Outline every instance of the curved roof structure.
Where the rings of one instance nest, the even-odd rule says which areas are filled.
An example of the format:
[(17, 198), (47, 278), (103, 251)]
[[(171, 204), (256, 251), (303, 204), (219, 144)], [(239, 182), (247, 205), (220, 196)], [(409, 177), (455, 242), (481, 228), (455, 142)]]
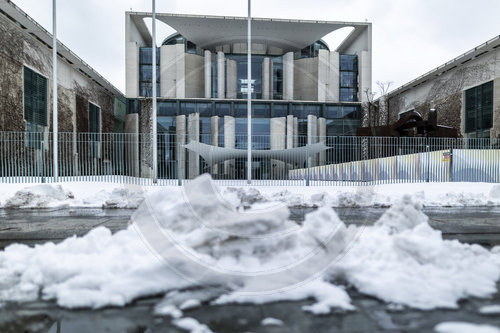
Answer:
[[(310, 144), (309, 147), (304, 146), (295, 148), (278, 150), (252, 150), (252, 156), (255, 158), (271, 158), (299, 166), (299, 165), (303, 165), (309, 155), (325, 151), (331, 149), (323, 143)], [(247, 149), (235, 149), (210, 145), (195, 141), (191, 141), (190, 143), (183, 146), (185, 148), (199, 154), (205, 161), (208, 165), (212, 165), (218, 163), (228, 160), (238, 158), (243, 158), (247, 156)]]
[[(353, 33), (346, 38), (345, 42), (350, 42), (358, 36), (372, 24), (364, 22), (345, 22), (301, 20), (259, 18), (252, 18), (252, 39), (254, 43), (266, 44), (281, 48), (286, 52), (299, 50), (319, 40), (331, 32), (346, 27), (354, 27)], [(221, 45), (235, 43), (246, 43), (247, 35), (247, 17), (188, 15), (157, 13), (157, 19), (169, 25), (187, 39), (202, 48), (209, 49)], [(151, 42), (151, 36), (145, 24), (143, 19), (151, 17), (151, 13), (127, 12), (145, 42)]]

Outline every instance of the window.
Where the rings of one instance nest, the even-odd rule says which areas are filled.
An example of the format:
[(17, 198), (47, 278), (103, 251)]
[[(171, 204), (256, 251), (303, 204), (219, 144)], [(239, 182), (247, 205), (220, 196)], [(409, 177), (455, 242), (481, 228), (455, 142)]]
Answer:
[(48, 126), (47, 120), (48, 116), (47, 97), (48, 93), (47, 88), (47, 79), (29, 68), (25, 67), (24, 70), (24, 113), (27, 126), (27, 132), (40, 132), (44, 130), (44, 127)]
[(358, 72), (357, 55), (351, 55), (341, 54), (340, 57), (340, 101), (357, 102), (358, 100), (357, 93), (358, 95)]
[(493, 119), (493, 81), (489, 82), (465, 91), (465, 132), (472, 135), (476, 135), (477, 137), (484, 136), (483, 132), (488, 130), (492, 127)]
[[(152, 48), (146, 48), (144, 47), (139, 49), (139, 82), (140, 96), (147, 97), (152, 97), (152, 72), (153, 68), (152, 59)], [(156, 50), (156, 72), (157, 92), (158, 96), (160, 92), (160, 50), (158, 47)]]
[(94, 134), (90, 134), (91, 141), (96, 141), (94, 142), (100, 141), (101, 125), (101, 109), (97, 106), (94, 104), (89, 102), (89, 132)]

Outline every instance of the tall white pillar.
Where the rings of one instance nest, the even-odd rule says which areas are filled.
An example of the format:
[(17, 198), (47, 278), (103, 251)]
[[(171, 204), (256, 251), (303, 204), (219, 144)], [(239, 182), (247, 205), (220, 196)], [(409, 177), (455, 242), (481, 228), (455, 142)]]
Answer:
[(263, 59), (262, 68), (262, 99), (266, 99), (264, 100), (270, 99), (269, 93), (270, 89), (270, 58), (266, 57)]
[[(307, 143), (310, 145), (316, 143), (317, 143), (317, 117), (313, 115), (308, 115), (307, 120)], [(316, 162), (317, 158), (311, 154), (309, 158), (309, 166), (311, 167), (316, 165)]]
[(371, 83), (372, 78), (371, 69), (371, 57), (370, 52), (366, 51), (361, 51), (358, 55), (358, 65), (359, 89), (360, 101), (364, 103), (368, 102), (368, 99), (366, 91), (368, 90), (368, 95), (370, 95), (372, 90)]
[[(322, 117), (319, 117), (317, 121), (317, 126), (318, 142), (323, 142), (321, 143), (326, 144), (326, 119)], [(326, 161), (326, 152), (324, 151), (319, 153), (319, 156), (318, 165), (325, 165)]]
[(218, 53), (217, 51), (217, 97), (220, 98), (225, 98), (225, 60), (224, 53), (219, 51)]
[(176, 153), (177, 151), (176, 157), (177, 163), (179, 163), (176, 170), (180, 170), (180, 176), (183, 180), (186, 178), (185, 169), (186, 153), (186, 149), (178, 146), (186, 144), (186, 119), (185, 115), (177, 115), (176, 118)]
[[(275, 118), (271, 118), (270, 125), (270, 146), (271, 150), (280, 150), (286, 148), (286, 127), (287, 117), (277, 117)], [(272, 179), (286, 179), (286, 172), (285, 163), (279, 160), (271, 159), (271, 173)]]
[[(219, 134), (220, 136), (219, 129), (219, 116), (212, 116), (211, 119), (211, 145), (218, 147), (219, 145)], [(218, 164), (215, 164), (210, 166), (212, 175), (214, 175), (218, 174)]]
[(126, 79), (126, 89), (125, 93), (127, 97), (131, 98), (135, 98), (139, 96), (139, 47), (136, 42), (126, 42), (126, 73), (125, 71)]
[(283, 57), (283, 100), (293, 100), (294, 96), (294, 57), (293, 52), (287, 52)]
[(340, 80), (339, 76), (340, 74), (339, 70), (340, 64), (340, 56), (338, 52), (331, 51), (329, 54), (329, 73), (327, 81), (328, 85), (326, 89), (327, 94), (326, 95), (326, 100), (328, 101), (339, 102), (340, 98), (339, 94)]
[(227, 59), (226, 62), (226, 82), (227, 86), (226, 91), (226, 98), (233, 99), (237, 98), (237, 62), (234, 60)]
[(294, 130), (293, 145), (294, 147), (298, 147), (298, 140), (299, 136), (298, 125), (298, 119), (299, 118), (295, 117), (293, 119), (293, 132)]
[(287, 119), (286, 130), (286, 148), (289, 149), (293, 148), (294, 146), (294, 119), (293, 115), (289, 115), (285, 118)]
[[(199, 123), (200, 125), (199, 117), (199, 113), (192, 113), (188, 115), (188, 134), (189, 142), (198, 142), (200, 133)], [(199, 165), (199, 154), (191, 151), (188, 151), (189, 178), (192, 179), (198, 176), (200, 172)]]
[[(224, 116), (224, 147), (229, 148), (235, 148), (235, 118), (231, 116)], [(235, 172), (235, 159), (229, 160), (224, 162), (224, 174), (230, 178), (234, 178)]]
[(212, 81), (211, 52), (209, 50), (205, 50), (204, 53), (204, 74), (205, 72), (204, 82), (205, 98), (211, 98), (212, 89), (211, 85)]

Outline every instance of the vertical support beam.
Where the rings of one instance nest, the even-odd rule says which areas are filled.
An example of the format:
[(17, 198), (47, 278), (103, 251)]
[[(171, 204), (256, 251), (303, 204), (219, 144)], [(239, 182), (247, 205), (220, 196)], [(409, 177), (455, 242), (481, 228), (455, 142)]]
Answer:
[(270, 58), (267, 57), (263, 59), (262, 68), (262, 99), (266, 100), (270, 99)]
[[(219, 143), (219, 116), (212, 116), (211, 119), (211, 145), (218, 147)], [(213, 175), (217, 175), (218, 173), (218, 164), (210, 165), (211, 169), (211, 174)]]
[(220, 98), (225, 98), (225, 60), (224, 53), (220, 51), (218, 52), (217, 53), (217, 97)]
[(287, 52), (283, 57), (283, 100), (293, 100), (294, 96), (294, 57), (293, 52)]
[(371, 83), (372, 78), (371, 71), (371, 59), (370, 52), (366, 51), (361, 51), (358, 56), (359, 85), (359, 89), (360, 101), (364, 103), (368, 102), (367, 95), (366, 91), (368, 90), (368, 95), (370, 95), (372, 90)]
[[(278, 117), (276, 118), (271, 118), (270, 125), (270, 146), (271, 150), (280, 150), (285, 149), (286, 145), (286, 129), (287, 117)], [(271, 159), (271, 173), (272, 179), (285, 179), (285, 163), (279, 160)]]
[[(188, 129), (189, 139), (188, 143), (194, 141), (199, 141), (200, 124), (199, 113), (193, 113), (188, 115)], [(199, 154), (191, 151), (188, 151), (189, 178), (192, 179), (198, 176), (200, 172), (199, 167)]]
[[(224, 147), (229, 148), (235, 148), (235, 118), (231, 116), (224, 116)], [(234, 177), (235, 159), (229, 160), (224, 162), (224, 174), (229, 177)]]
[(126, 89), (125, 93), (128, 98), (135, 98), (139, 96), (139, 47), (137, 43), (128, 41), (126, 43)]
[(182, 146), (177, 146), (177, 151), (176, 158), (179, 165), (180, 174), (179, 175), (181, 179), (185, 179), (185, 149), (181, 147), (186, 143), (186, 119), (185, 115), (177, 115), (176, 118), (176, 142)]
[(227, 59), (226, 62), (226, 98), (231, 99), (236, 99), (237, 97), (237, 62), (234, 60)]
[(157, 183), (158, 177), (157, 147), (157, 81), (157, 73), (156, 68), (157, 70), (156, 62), (157, 64), (156, 49), (156, 13), (155, 0), (152, 0), (152, 95), (152, 120), (151, 118), (152, 126), (152, 150), (153, 183)]
[(299, 118), (295, 117), (293, 119), (293, 131), (294, 135), (293, 140), (293, 148), (298, 147), (298, 138), (299, 134), (298, 129), (298, 119)]
[(288, 115), (286, 118), (286, 149), (290, 149), (294, 147), (294, 119), (293, 115)]
[(54, 182), (58, 182), (58, 102), (57, 98), (58, 96), (57, 65), (57, 37), (56, 14), (56, 0), (53, 0), (53, 78), (52, 76), (53, 84), (53, 172)]
[(212, 87), (211, 86), (212, 80), (212, 76), (211, 69), (212, 71), (211, 62), (211, 53), (209, 50), (205, 50), (204, 53), (204, 74), (205, 72), (204, 82), (205, 98), (211, 98)]
[[(311, 145), (317, 142), (317, 117), (313, 115), (308, 115), (307, 120), (307, 142), (310, 146)], [(309, 154), (309, 166), (312, 167), (316, 165), (316, 156), (313, 156), (313, 154)]]
[(340, 56), (338, 52), (330, 51), (329, 54), (329, 73), (327, 81), (328, 83), (326, 99), (328, 101), (339, 102), (340, 88), (339, 90), (340, 84), (339, 74), (340, 75), (339, 69), (340, 63)]
[[(326, 119), (322, 117), (319, 117), (317, 123), (318, 128), (317, 129), (318, 137), (318, 141), (324, 143), (322, 144), (326, 144)], [(326, 152), (324, 151), (319, 153), (319, 158), (318, 165), (325, 165), (326, 163)]]
[(252, 110), (251, 105), (252, 95), (251, 84), (252, 80), (251, 71), (251, 22), (251, 0), (248, 0), (248, 13), (247, 36), (247, 183), (251, 184), (252, 158)]

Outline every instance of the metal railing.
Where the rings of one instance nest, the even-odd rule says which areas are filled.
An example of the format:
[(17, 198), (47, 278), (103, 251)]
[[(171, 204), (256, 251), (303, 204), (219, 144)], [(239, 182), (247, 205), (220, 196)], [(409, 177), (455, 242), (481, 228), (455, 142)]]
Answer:
[[(492, 139), (435, 138), (337, 137), (268, 135), (253, 135), (252, 185), (367, 185), (385, 183), (428, 182), (500, 182), (500, 141)], [(200, 135), (194, 136), (163, 133), (157, 136), (158, 162), (158, 182), (153, 183), (152, 148), (152, 135), (146, 134), (99, 133), (59, 133), (58, 144), (59, 182), (78, 181), (94, 181), (144, 185), (180, 185), (203, 173), (210, 173), (217, 182), (224, 185), (245, 185), (247, 165), (246, 155), (247, 141), (246, 133), (219, 135)], [(44, 132), (0, 132), (0, 183), (30, 183), (53, 182), (53, 169), (52, 134)]]

